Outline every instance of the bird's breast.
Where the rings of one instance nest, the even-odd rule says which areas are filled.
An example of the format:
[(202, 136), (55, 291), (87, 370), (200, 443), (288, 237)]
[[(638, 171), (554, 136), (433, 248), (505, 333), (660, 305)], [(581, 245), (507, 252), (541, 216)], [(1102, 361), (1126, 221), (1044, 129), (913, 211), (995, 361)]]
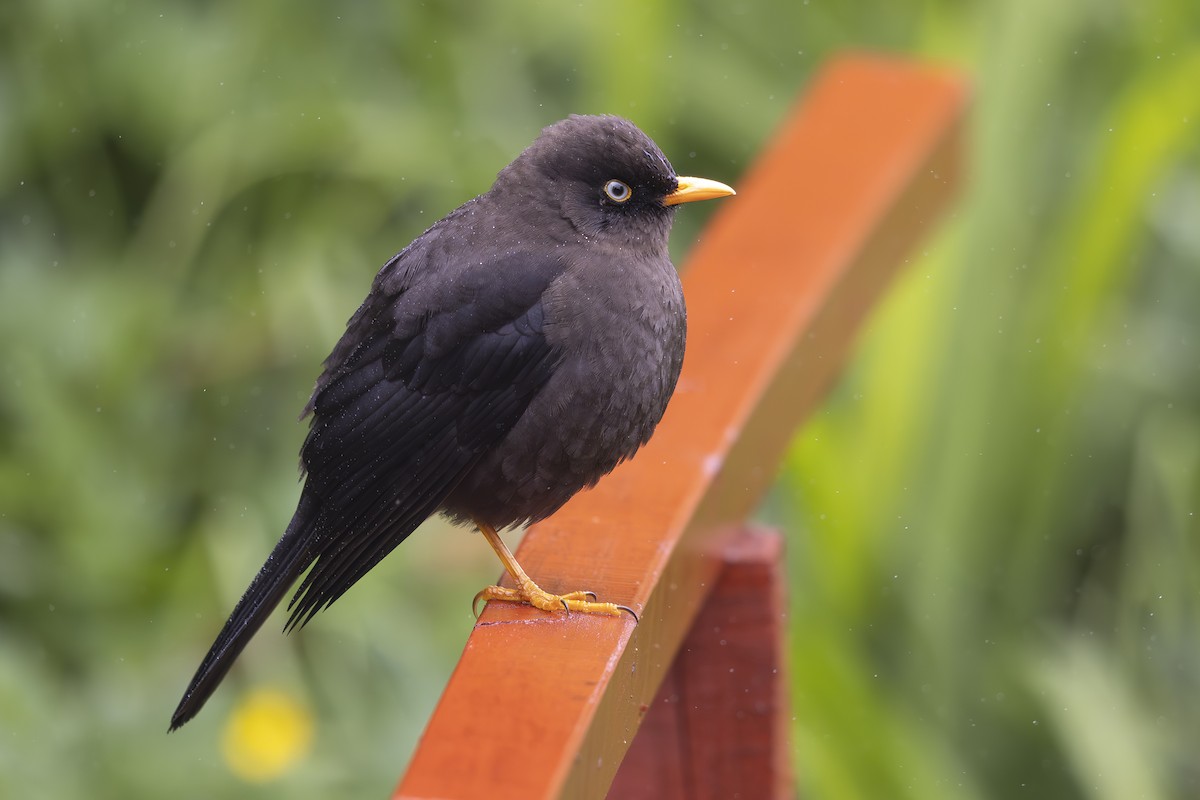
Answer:
[(546, 518), (582, 488), (592, 485), (647, 441), (661, 418), (675, 386), (683, 359), (686, 317), (681, 288), (674, 268), (663, 258), (663, 263), (610, 265), (590, 271), (568, 270), (542, 297), (546, 310), (545, 334), (556, 350), (557, 362), (553, 373), (508, 435), (480, 461), (446, 503), (447, 510), (460, 517), (471, 516), (501, 526)]

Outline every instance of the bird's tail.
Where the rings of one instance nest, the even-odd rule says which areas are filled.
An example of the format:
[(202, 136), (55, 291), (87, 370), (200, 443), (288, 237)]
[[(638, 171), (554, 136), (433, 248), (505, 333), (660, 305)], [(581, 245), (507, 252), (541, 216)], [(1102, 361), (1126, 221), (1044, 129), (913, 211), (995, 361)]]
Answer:
[(285, 532), (231, 614), (193, 677), (172, 717), (169, 730), (174, 731), (194, 717), (213, 693), (248, 642), (280, 602), (291, 586), (311, 563), (314, 557), (311, 546), (313, 528), (317, 517), (316, 503), (305, 490), (302, 495), (296, 511)]

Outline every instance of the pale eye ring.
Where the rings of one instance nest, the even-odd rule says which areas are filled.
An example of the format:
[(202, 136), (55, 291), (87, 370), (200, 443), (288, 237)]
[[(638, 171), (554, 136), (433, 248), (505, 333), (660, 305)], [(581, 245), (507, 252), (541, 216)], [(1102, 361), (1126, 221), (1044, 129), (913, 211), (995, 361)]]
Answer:
[(632, 190), (629, 185), (619, 180), (613, 179), (605, 183), (603, 190), (607, 198), (613, 202), (618, 204), (627, 202), (632, 197)]

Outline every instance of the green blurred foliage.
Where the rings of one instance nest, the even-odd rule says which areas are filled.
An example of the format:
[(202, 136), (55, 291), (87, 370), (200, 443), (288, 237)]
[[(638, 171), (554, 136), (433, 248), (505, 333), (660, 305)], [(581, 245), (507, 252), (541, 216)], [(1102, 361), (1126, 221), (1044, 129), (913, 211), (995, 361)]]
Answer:
[[(380, 264), (443, 213), (477, 192), (542, 126), (573, 112), (615, 112), (636, 119), (684, 171), (735, 182), (822, 61), (837, 51), (868, 48), (960, 65), (976, 82), (969, 183), (951, 221), (912, 263), (876, 316), (827, 407), (799, 434), (768, 515), (789, 529), (796, 765), (803, 797), (1192, 797), (1200, 794), (1200, 339), (1200, 7), (1188, 0), (995, 2), (557, 3), (178, 3), (9, 0), (0, 12), (0, 796), (97, 797), (384, 797), (401, 771), (472, 624), (466, 600), (499, 569), (475, 538), (433, 523), (311, 627), (291, 638), (266, 628), (203, 715), (168, 738), (166, 720), (198, 659), (288, 518), (298, 490), (293, 467), (304, 427), (293, 423), (325, 355)], [(254, 686), (280, 686), (314, 710), (316, 748), (274, 783), (246, 784), (220, 756), (221, 729), (237, 698)], [(673, 244), (679, 261), (712, 208), (681, 213)]]

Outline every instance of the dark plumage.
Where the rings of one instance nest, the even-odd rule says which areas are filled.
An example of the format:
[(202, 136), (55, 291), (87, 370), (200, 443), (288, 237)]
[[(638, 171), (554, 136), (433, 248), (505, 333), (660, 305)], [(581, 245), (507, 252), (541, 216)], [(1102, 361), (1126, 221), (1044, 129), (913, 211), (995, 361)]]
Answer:
[[(685, 311), (681, 288), (666, 248), (676, 203), (733, 193), (727, 186), (678, 176), (657, 146), (633, 124), (621, 118), (575, 116), (551, 126), (497, 177), (492, 189), (448, 214), (385, 265), (326, 362), (306, 411), (313, 419), (300, 456), (307, 478), (291, 523), (216, 639), (171, 719), (173, 730), (197, 713), (247, 642), (300, 576), (310, 570), (291, 600), (290, 630), (332, 603), (429, 516), (441, 510), (456, 521), (478, 524), (503, 559), (494, 530), (543, 519), (583, 488), (594, 484), (649, 439), (673, 391), (684, 354)], [(617, 607), (553, 595), (509, 597), (488, 589), (483, 598), (525, 600), (543, 607), (614, 613)], [(521, 585), (520, 567), (504, 562)]]

